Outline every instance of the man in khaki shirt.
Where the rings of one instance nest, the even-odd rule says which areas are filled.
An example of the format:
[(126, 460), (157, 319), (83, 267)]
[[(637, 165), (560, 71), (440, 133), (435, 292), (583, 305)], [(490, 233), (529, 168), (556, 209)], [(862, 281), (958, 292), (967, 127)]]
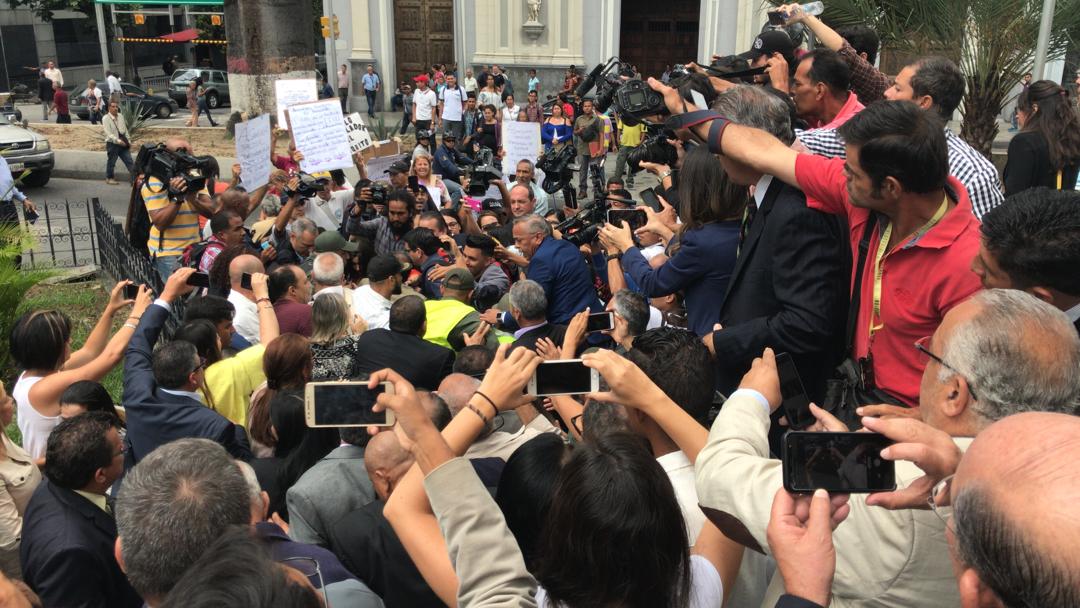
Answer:
[[(976, 434), (1000, 418), (1025, 410), (1066, 411), (1080, 398), (1080, 379), (1074, 371), (1080, 366), (1080, 341), (1064, 313), (1015, 289), (981, 291), (948, 312), (931, 340), (918, 343), (927, 360), (920, 392), (920, 408), (909, 410), (887, 406), (862, 407), (861, 415), (918, 415), (924, 422), (951, 435), (959, 448), (964, 451)], [(869, 505), (865, 495), (851, 496), (849, 517), (835, 530), (836, 572), (832, 587), (832, 606), (957, 606), (960, 602), (942, 520), (930, 510), (888, 510)], [(696, 462), (698, 496), (705, 511), (730, 525), (721, 526), (725, 533), (752, 548), (768, 553), (766, 530), (774, 497), (782, 482), (781, 461), (768, 458), (769, 414), (780, 405), (779, 384), (771, 351), (767, 350), (723, 407)], [(909, 462), (896, 463), (896, 483), (901, 489), (924, 476), (920, 470)], [(814, 408), (819, 422), (810, 430), (847, 430), (822, 410)], [(775, 576), (763, 604), (772, 607), (784, 590), (781, 578)]]

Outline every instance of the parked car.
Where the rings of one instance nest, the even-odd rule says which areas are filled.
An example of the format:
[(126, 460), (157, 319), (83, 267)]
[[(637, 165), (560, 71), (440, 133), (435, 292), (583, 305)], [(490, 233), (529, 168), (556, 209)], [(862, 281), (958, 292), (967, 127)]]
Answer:
[(11, 122), (4, 114), (0, 114), (0, 153), (6, 160), (13, 174), (17, 179), (24, 170), (32, 171), (22, 180), (25, 185), (33, 187), (44, 186), (49, 180), (55, 164), (54, 154), (48, 141), (44, 136), (29, 129), (25, 125)]
[(22, 114), (15, 104), (16, 91), (0, 93), (0, 113), (4, 116), (11, 122), (16, 123), (20, 123), (22, 119)]
[[(129, 83), (121, 83), (121, 87), (124, 94), (124, 103), (137, 103), (140, 116), (156, 116), (163, 119), (167, 119), (174, 113), (178, 112), (179, 108), (176, 102), (162, 95), (151, 95), (141, 88)], [(89, 111), (84, 101), (85, 86), (78, 86), (70, 94), (70, 112), (83, 120), (89, 120)], [(98, 83), (96, 87), (103, 99), (109, 99), (107, 83)]]
[(196, 78), (201, 78), (206, 90), (205, 97), (208, 105), (212, 110), (230, 103), (229, 85), (226, 71), (206, 68), (187, 68), (173, 72), (169, 88), (169, 96), (181, 107), (186, 107), (187, 99), (187, 90), (190, 82)]

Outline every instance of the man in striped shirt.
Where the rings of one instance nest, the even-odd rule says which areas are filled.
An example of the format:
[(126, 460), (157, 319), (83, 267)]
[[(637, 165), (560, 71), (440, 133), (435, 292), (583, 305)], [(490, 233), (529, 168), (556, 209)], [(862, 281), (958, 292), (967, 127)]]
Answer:
[[(965, 81), (963, 74), (952, 61), (941, 57), (928, 57), (919, 59), (903, 68), (897, 76), (893, 85), (885, 91), (885, 98), (891, 100), (910, 100), (924, 108), (936, 111), (947, 121), (951, 119), (963, 96)], [(955, 134), (946, 125), (945, 130), (950, 174), (963, 184), (971, 199), (973, 212), (977, 219), (1004, 200), (998, 170), (989, 160)], [(798, 133), (799, 140), (811, 153), (831, 158), (845, 156), (844, 143), (833, 128)]]
[[(184, 180), (175, 176), (168, 185), (155, 177), (148, 177), (140, 190), (151, 222), (148, 244), (148, 250), (162, 281), (166, 281), (179, 264), (180, 257), (187, 246), (200, 240), (198, 216), (212, 217), (215, 205), (205, 187), (200, 191), (184, 191)], [(189, 154), (193, 153), (190, 142), (179, 138), (171, 138), (165, 142), (166, 148), (174, 152), (181, 150)]]

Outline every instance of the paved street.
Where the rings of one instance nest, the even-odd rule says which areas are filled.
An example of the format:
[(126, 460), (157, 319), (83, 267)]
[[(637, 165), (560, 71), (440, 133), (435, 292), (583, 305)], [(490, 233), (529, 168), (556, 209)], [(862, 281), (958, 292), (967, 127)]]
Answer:
[[(42, 110), (39, 104), (17, 104), (18, 109), (22, 112), (23, 118), (28, 120), (32, 124), (46, 122), (55, 124), (55, 115), (50, 116), (48, 121), (42, 120)], [(186, 108), (181, 107), (178, 112), (167, 119), (151, 118), (149, 124), (153, 126), (161, 126), (182, 127), (190, 115)], [(227, 106), (211, 111), (216, 121), (224, 121), (232, 110)], [(90, 124), (88, 120), (80, 120), (77, 115), (71, 114), (73, 124)], [(204, 113), (200, 121), (200, 127), (210, 127)]]
[(105, 184), (103, 180), (83, 180), (59, 178), (52, 178), (46, 186), (38, 188), (24, 188), (24, 193), (36, 203), (62, 203), (66, 200), (73, 201), (84, 201), (90, 198), (98, 197), (112, 216), (121, 222), (126, 215), (130, 189), (124, 185), (112, 186)]

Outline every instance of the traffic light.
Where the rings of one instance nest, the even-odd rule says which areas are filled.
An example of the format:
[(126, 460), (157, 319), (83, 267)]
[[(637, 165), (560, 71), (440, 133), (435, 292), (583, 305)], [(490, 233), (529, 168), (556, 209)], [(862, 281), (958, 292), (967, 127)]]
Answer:
[(332, 22), (333, 38), (337, 40), (340, 36), (339, 19), (337, 15), (332, 16)]
[(145, 22), (145, 15), (139, 13), (135, 13), (137, 14), (134, 14), (134, 23), (137, 25), (143, 25)]
[(322, 16), (320, 19), (321, 29), (321, 33), (323, 38), (331, 38), (330, 23), (330, 18), (326, 16)]
[(221, 15), (218, 15), (214, 14), (216, 15), (211, 15), (211, 21), (212, 25), (216, 26), (220, 26), (222, 24), (222, 20)]

